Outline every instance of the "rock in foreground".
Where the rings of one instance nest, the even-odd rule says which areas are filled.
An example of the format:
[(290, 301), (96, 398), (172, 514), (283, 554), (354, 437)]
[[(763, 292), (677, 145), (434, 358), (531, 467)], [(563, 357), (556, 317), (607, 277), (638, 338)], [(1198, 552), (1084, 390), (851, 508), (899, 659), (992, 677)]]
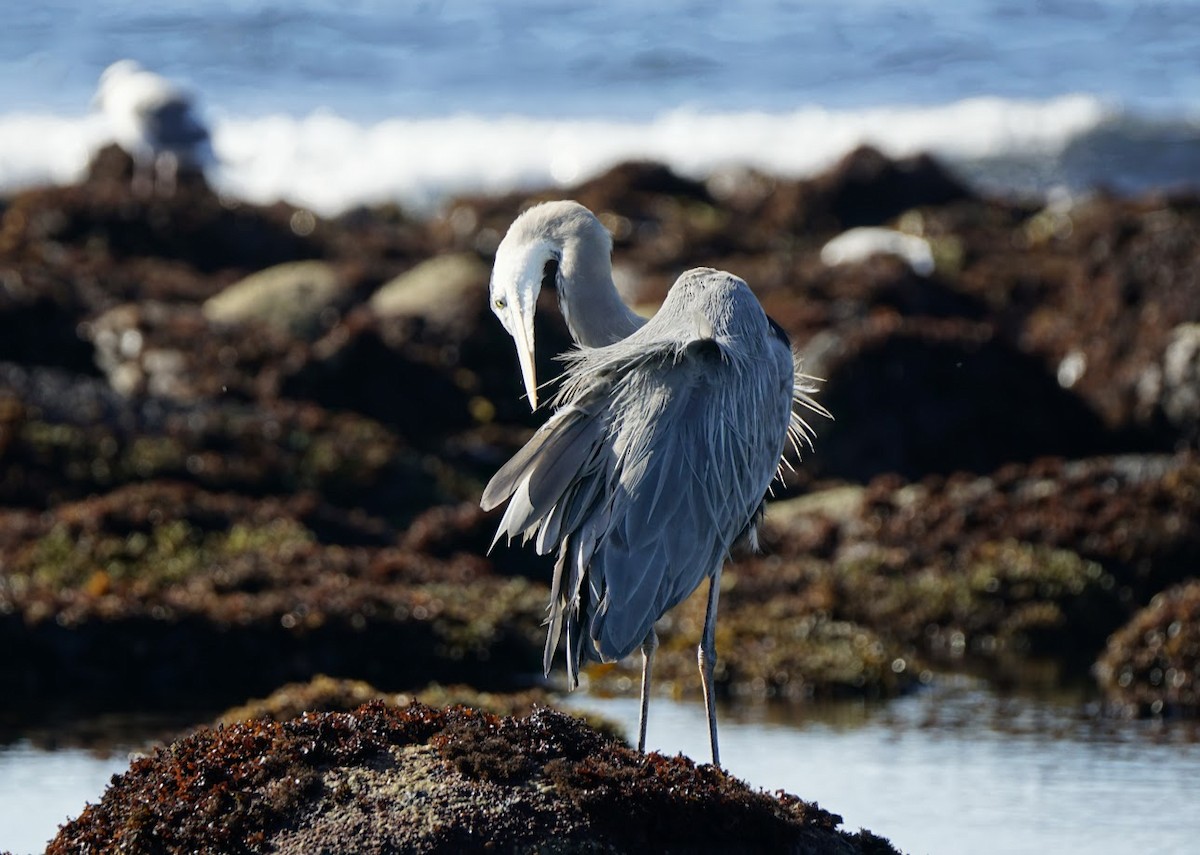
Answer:
[(540, 708), (526, 718), (500, 718), (461, 706), (438, 710), (416, 704), (403, 708), (372, 702), (350, 713), (307, 714), (284, 724), (261, 720), (194, 733), (133, 763), (129, 771), (115, 778), (102, 799), (60, 830), (47, 852), (344, 852), (579, 851), (730, 851), (895, 853), (889, 842), (864, 831), (853, 834), (838, 829), (841, 818), (790, 795), (757, 792), (710, 766), (697, 766), (685, 758), (639, 755), (570, 716)]

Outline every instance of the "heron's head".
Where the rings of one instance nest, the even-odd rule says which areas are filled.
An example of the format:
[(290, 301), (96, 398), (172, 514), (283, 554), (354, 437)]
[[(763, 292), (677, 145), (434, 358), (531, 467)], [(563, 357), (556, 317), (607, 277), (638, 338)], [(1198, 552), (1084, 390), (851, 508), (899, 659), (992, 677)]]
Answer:
[(509, 230), (497, 250), (490, 285), (490, 301), (492, 310), (514, 340), (524, 385), (532, 410), (537, 408), (537, 383), (534, 359), (534, 315), (538, 296), (547, 277), (553, 283), (561, 257), (561, 245), (547, 237), (530, 234), (522, 228), (520, 217)]

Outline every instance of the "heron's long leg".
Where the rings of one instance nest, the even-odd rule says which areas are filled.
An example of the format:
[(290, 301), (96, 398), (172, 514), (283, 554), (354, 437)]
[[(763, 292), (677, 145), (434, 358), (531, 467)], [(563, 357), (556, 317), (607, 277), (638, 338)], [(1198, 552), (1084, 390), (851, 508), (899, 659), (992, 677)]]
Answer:
[(154, 194), (155, 182), (154, 174), (155, 170), (154, 158), (138, 153), (133, 155), (133, 173), (131, 183), (131, 190), (134, 196), (141, 198), (149, 198)]
[(658, 638), (655, 630), (652, 626), (642, 645), (643, 663), (640, 706), (638, 751), (644, 753), (645, 747), (647, 724), (648, 703), (653, 656), (658, 646)]
[(716, 658), (715, 643), (715, 630), (719, 593), (719, 585), (721, 572), (719, 568), (710, 578), (710, 584), (707, 611), (702, 637), (698, 652), (698, 658), (706, 707), (707, 718), (709, 729), (713, 765), (720, 767), (719, 756), (717, 727), (713, 681)]
[(179, 164), (179, 157), (174, 152), (162, 152), (155, 158), (155, 189), (158, 195), (165, 198), (171, 198), (175, 194)]

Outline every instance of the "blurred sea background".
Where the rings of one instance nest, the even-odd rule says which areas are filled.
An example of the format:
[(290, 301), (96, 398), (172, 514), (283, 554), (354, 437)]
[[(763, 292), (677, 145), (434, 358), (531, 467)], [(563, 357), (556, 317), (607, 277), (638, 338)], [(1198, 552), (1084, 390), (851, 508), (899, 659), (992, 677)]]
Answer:
[(654, 157), (691, 176), (746, 164), (782, 176), (805, 176), (828, 166), (858, 144), (869, 143), (894, 156), (931, 151), (990, 191), (1040, 192), (1059, 185), (1078, 191), (1101, 185), (1124, 192), (1193, 182), (1200, 166), (1200, 6), (1190, 2), (1124, 2), (1120, 0), (840, 2), (606, 2), (329, 2), (76, 3), (51, 1), (8, 8), (0, 37), (0, 188), (78, 179), (108, 131), (88, 107), (100, 71), (115, 59), (130, 57), (184, 85), (198, 97), (224, 167), (216, 178), (226, 192), (258, 203), (282, 198), (330, 215), (358, 204), (390, 201), (425, 210), (455, 191), (499, 191), (574, 182), (631, 157)]
[[(81, 179), (91, 154), (109, 139), (105, 121), (88, 108), (97, 79), (109, 62), (130, 56), (195, 93), (222, 163), (213, 180), (224, 193), (257, 203), (284, 199), (325, 215), (389, 201), (416, 212), (431, 212), (452, 194), (567, 185), (629, 158), (652, 158), (697, 178), (747, 166), (783, 176), (814, 175), (863, 142), (894, 156), (933, 152), (983, 190), (1023, 195), (1108, 188), (1124, 194), (1195, 186), (1200, 164), (1200, 3), (1063, 0), (725, 2), (609, 0), (601, 5), (549, 0), (405, 3), (304, 0), (282, 2), (95, 3), (49, 1), (7, 5), (0, 31), (0, 192)], [(752, 711), (730, 712), (725, 747), (729, 769), (759, 787), (788, 789), (844, 815), (847, 827), (868, 826), (910, 852), (1186, 852), (1200, 833), (1193, 801), (1200, 756), (1193, 741), (1153, 723), (1095, 725), (1078, 696), (1001, 699), (967, 680), (886, 706), (855, 704), (784, 724)], [(0, 745), (0, 850), (33, 851), (129, 762), (122, 747), (54, 752), (51, 738)], [(656, 697), (651, 714), (651, 748), (703, 756), (701, 707)], [(636, 721), (635, 702), (584, 699), (626, 722)]]

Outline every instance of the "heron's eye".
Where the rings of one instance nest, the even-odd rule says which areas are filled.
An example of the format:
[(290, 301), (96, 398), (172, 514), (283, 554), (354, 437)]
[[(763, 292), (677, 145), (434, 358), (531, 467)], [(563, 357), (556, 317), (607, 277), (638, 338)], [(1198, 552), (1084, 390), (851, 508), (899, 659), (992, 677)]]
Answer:
[(507, 304), (505, 298), (498, 298), (494, 300), (494, 307), (499, 310), (503, 310)]

